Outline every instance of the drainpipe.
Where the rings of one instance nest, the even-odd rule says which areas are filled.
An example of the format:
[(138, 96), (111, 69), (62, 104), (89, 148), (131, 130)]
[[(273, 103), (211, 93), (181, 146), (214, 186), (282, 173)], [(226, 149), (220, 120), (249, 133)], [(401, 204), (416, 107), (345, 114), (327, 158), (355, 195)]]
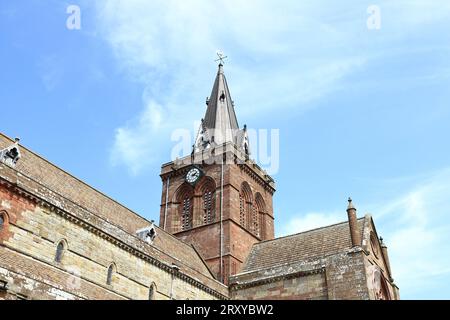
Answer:
[(221, 170), (221, 193), (220, 191), (221, 196), (220, 203), (220, 278), (222, 282), (224, 281), (223, 276), (223, 188), (224, 180), (223, 182), (224, 168), (224, 162), (222, 157)]

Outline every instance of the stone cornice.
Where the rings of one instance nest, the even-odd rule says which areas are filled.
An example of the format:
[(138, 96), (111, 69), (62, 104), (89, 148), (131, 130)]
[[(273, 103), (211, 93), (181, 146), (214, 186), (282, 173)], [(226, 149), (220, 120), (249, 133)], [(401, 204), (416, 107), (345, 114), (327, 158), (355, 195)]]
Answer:
[[(245, 163), (241, 164), (238, 164), (239, 168), (243, 171), (249, 176), (257, 183), (260, 185), (272, 195), (274, 194), (275, 190), (275, 189), (271, 184), (271, 183), (261, 178), (260, 173), (256, 173), (258, 172), (253, 169), (256, 167), (260, 168), (254, 163)], [(266, 178), (273, 182), (273, 180), (270, 176), (266, 175)]]
[[(275, 191), (275, 183), (273, 179), (252, 160), (249, 159), (238, 150), (235, 147), (233, 143), (227, 143), (217, 147), (212, 151), (194, 154), (194, 162), (191, 161), (191, 155), (177, 160), (163, 164), (161, 168), (161, 172), (160, 176), (163, 181), (167, 179), (167, 177), (172, 177), (180, 175), (187, 172), (187, 169), (193, 165), (197, 165), (201, 166), (206, 165), (221, 165), (222, 158), (225, 154), (225, 165), (230, 165), (232, 164), (237, 165), (266, 190), (273, 194)], [(205, 164), (201, 159), (206, 159)], [(211, 159), (215, 159), (215, 161), (207, 161)]]
[(321, 266), (323, 267), (306, 270), (300, 270), (283, 274), (273, 275), (275, 276), (258, 277), (254, 277), (249, 280), (238, 281), (240, 278), (238, 274), (234, 279), (230, 279), (230, 286), (229, 284), (230, 291), (235, 291), (251, 287), (258, 286), (279, 281), (280, 280), (286, 280), (294, 278), (303, 277), (309, 275), (316, 274), (325, 273), (325, 267)]

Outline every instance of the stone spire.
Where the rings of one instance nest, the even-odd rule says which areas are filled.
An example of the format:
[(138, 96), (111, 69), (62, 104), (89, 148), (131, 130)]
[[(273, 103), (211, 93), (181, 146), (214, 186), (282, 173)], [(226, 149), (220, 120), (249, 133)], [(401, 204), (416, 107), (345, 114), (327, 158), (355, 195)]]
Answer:
[(215, 145), (219, 145), (230, 142), (236, 144), (239, 149), (248, 154), (248, 138), (246, 128), (240, 130), (234, 108), (234, 102), (231, 97), (230, 91), (228, 86), (221, 61), (218, 67), (218, 71), (214, 83), (210, 97), (206, 99), (207, 109), (204, 117), (202, 120), (194, 147), (196, 152), (203, 150)]

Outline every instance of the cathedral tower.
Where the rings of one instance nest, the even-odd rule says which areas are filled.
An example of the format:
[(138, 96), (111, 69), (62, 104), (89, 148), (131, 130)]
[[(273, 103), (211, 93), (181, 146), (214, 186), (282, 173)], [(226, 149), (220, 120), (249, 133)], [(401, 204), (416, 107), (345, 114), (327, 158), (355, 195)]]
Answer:
[(254, 162), (250, 159), (249, 144), (246, 125), (240, 130), (234, 108), (234, 105), (224, 73), (222, 63), (220, 63), (211, 94), (206, 102), (207, 106), (206, 114), (202, 120), (191, 155), (162, 165), (161, 178), (163, 183), (160, 216), (160, 226), (178, 238), (193, 245), (197, 249), (208, 265), (215, 276), (224, 283), (228, 283), (228, 277), (239, 272), (253, 244), (260, 241), (274, 238), (274, 223), (272, 202), (275, 186), (273, 179)]

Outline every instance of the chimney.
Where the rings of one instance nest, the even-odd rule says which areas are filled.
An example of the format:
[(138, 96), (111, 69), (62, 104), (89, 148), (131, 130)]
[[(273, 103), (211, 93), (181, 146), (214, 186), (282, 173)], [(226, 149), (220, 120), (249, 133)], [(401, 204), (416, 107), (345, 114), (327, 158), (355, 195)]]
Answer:
[(390, 261), (389, 260), (387, 246), (384, 244), (383, 239), (384, 238), (380, 237), (380, 245), (381, 243), (382, 254), (384, 258), (389, 276), (391, 282), (393, 282), (393, 279), (391, 273)]
[(357, 220), (356, 209), (353, 205), (351, 197), (350, 199), (349, 197), (348, 202), (349, 202), (347, 210), (349, 223), (350, 233), (351, 235), (352, 247), (359, 246), (361, 245), (361, 238)]

